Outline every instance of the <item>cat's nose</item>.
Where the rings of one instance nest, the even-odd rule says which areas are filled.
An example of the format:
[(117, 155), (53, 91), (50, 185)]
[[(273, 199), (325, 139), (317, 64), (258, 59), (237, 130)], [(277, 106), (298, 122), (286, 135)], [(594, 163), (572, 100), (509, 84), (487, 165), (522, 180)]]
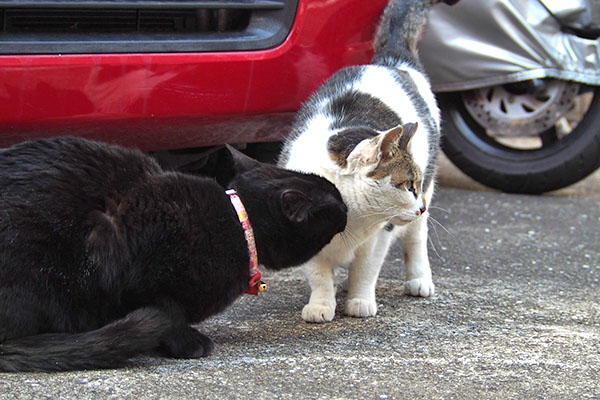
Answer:
[(423, 214), (427, 209), (427, 203), (425, 197), (421, 197), (421, 203), (419, 208), (420, 209), (416, 211), (416, 215), (419, 216)]

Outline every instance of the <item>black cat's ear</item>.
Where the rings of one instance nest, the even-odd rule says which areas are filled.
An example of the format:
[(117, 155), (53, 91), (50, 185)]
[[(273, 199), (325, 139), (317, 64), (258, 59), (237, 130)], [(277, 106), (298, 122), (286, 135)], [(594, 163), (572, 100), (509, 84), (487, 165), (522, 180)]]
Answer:
[(218, 159), (213, 175), (219, 184), (224, 187), (228, 186), (236, 175), (242, 172), (256, 167), (258, 162), (240, 152), (230, 145), (226, 145), (219, 150)]
[(226, 148), (229, 152), (231, 158), (235, 169), (238, 173), (243, 171), (250, 170), (255, 168), (259, 165), (258, 161), (248, 156), (237, 150), (233, 147), (229, 145), (225, 145)]
[(227, 188), (229, 184), (235, 175), (235, 166), (230, 150), (226, 147), (222, 147), (218, 152), (217, 160), (215, 166), (214, 170), (212, 175), (221, 186)]
[(284, 214), (291, 222), (300, 223), (304, 221), (308, 218), (309, 211), (312, 206), (312, 202), (308, 196), (298, 190), (285, 190), (281, 195), (281, 206)]

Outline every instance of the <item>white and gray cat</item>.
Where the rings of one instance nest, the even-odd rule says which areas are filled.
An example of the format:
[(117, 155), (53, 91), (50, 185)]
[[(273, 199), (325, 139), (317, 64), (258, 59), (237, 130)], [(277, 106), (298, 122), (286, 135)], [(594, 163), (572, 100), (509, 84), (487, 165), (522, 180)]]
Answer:
[(427, 251), (427, 208), (431, 201), (434, 190), (436, 162), (440, 137), (440, 113), (417, 53), (417, 41), (425, 23), (428, 9), (440, 0), (391, 0), (385, 10), (377, 30), (375, 41), (375, 54), (370, 65), (347, 67), (334, 74), (303, 106), (297, 116), (290, 135), (285, 141), (279, 161), (279, 165), (293, 170), (316, 173), (332, 181), (340, 191), (349, 209), (347, 226), (344, 232), (335, 236), (331, 243), (303, 266), (311, 291), (310, 301), (302, 311), (303, 319), (310, 322), (327, 322), (333, 319), (336, 306), (334, 272), (336, 267), (349, 265), (348, 290), (345, 312), (348, 316), (363, 317), (374, 316), (377, 311), (375, 292), (377, 278), (389, 248), (396, 238), (400, 238), (404, 252), (406, 271), (405, 293), (414, 296), (432, 297), (435, 291)]

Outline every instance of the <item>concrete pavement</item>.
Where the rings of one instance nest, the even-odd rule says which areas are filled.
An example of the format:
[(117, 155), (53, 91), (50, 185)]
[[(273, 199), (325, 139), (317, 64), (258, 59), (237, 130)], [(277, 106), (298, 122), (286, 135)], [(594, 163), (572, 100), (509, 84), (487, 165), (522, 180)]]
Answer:
[[(299, 270), (268, 275), (269, 290), (258, 297), (245, 296), (226, 312), (205, 322), (199, 328), (213, 338), (216, 346), (213, 356), (199, 360), (173, 360), (149, 357), (133, 360), (130, 367), (122, 370), (92, 371), (52, 374), (0, 374), (0, 398), (104, 399), (111, 398), (167, 399), (409, 399), (413, 398), (474, 399), (516, 398), (523, 399), (600, 399), (600, 176), (598, 172), (580, 186), (542, 197), (500, 194), (477, 186), (442, 163), (441, 185), (432, 208), (430, 255), (437, 292), (431, 300), (402, 296), (400, 288), (404, 274), (400, 247), (396, 245), (386, 261), (378, 285), (379, 315), (368, 319), (345, 318), (340, 307), (333, 323), (321, 325), (306, 324), (299, 315), (310, 294)], [(339, 292), (338, 303), (343, 304), (345, 293)]]

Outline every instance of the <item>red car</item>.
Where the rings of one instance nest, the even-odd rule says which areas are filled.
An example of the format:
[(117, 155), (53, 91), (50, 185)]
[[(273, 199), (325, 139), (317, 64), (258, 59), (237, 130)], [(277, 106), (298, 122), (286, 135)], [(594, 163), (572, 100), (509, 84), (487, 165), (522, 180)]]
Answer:
[(0, 8), (0, 147), (35, 138), (62, 135), (76, 135), (149, 150), (186, 148), (226, 143), (274, 142), (285, 136), (297, 109), (334, 72), (346, 65), (368, 63), (372, 55), (371, 44), (377, 22), (387, 0), (227, 0), (215, 1), (165, 0), (136, 1), (116, 0), (1, 0)]

